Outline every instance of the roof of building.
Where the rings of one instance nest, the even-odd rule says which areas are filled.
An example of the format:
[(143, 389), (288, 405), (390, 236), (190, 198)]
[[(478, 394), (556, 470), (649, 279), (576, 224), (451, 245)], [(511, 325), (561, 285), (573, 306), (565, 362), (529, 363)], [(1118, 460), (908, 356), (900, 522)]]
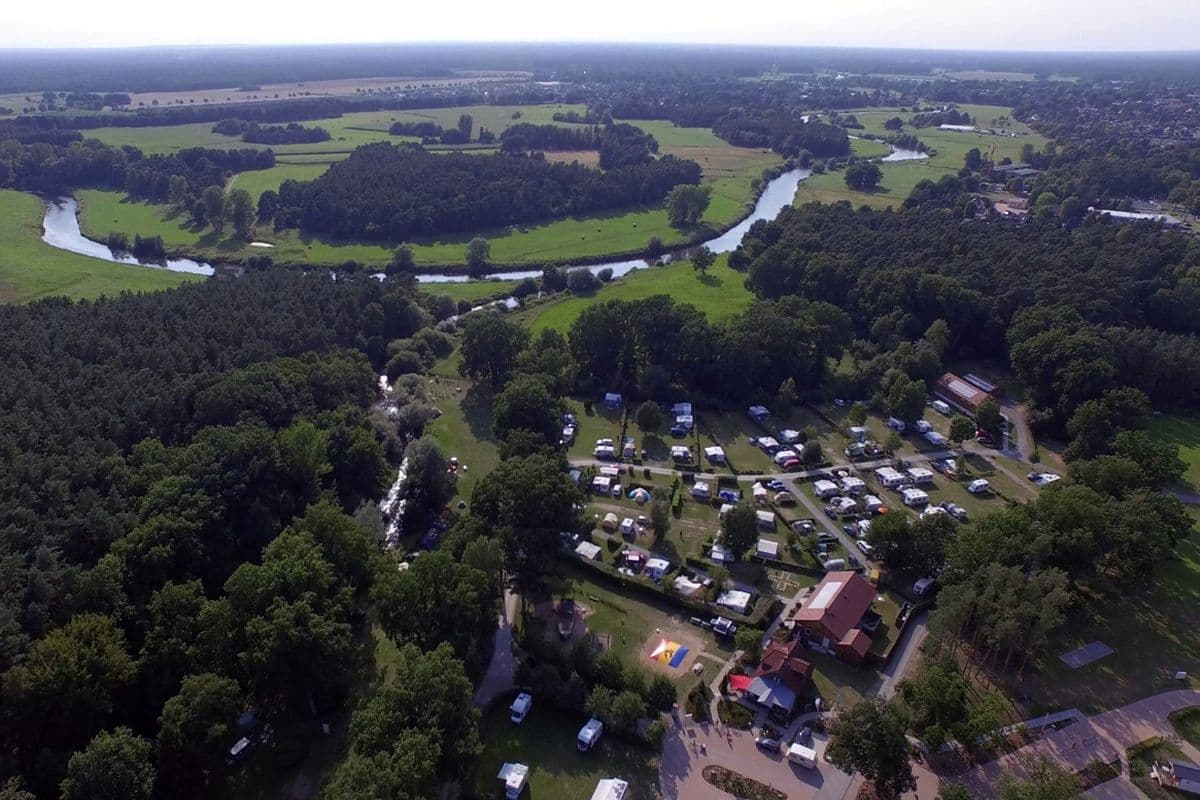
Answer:
[(942, 375), (937, 382), (938, 390), (949, 396), (951, 400), (968, 405), (973, 408), (983, 401), (988, 395), (977, 387), (956, 375), (948, 372)]
[(758, 668), (757, 676), (764, 679), (774, 679), (780, 681), (797, 695), (802, 694), (813, 672), (813, 664), (807, 659), (808, 651), (798, 639), (788, 643), (772, 642), (764, 649)]
[(867, 581), (853, 571), (838, 571), (828, 573), (818, 585), (803, 606), (793, 615), (796, 622), (819, 624), (831, 634), (831, 638), (841, 640), (847, 632), (857, 625), (874, 600), (875, 590)]
[(839, 648), (845, 647), (851, 650), (861, 657), (865, 656), (869, 650), (871, 645), (871, 639), (869, 635), (860, 629), (854, 629), (849, 631), (842, 637), (838, 643)]
[(752, 696), (759, 704), (766, 706), (779, 706), (790, 710), (795, 707), (796, 697), (791, 688), (775, 678), (766, 678), (757, 675), (751, 682), (745, 694)]
[(1191, 782), (1200, 783), (1200, 767), (1184, 762), (1173, 760), (1169, 760), (1170, 766), (1177, 779), (1181, 781), (1186, 780)]
[(760, 554), (768, 555), (773, 557), (778, 555), (779, 547), (779, 542), (770, 539), (760, 538), (757, 542), (756, 550)]

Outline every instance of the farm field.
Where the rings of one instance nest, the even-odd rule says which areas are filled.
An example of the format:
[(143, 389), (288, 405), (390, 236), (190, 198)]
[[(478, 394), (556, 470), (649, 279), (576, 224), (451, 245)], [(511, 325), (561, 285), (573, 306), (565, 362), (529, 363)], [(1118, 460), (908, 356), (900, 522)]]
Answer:
[(593, 750), (585, 754), (578, 753), (575, 736), (587, 718), (582, 714), (570, 714), (552, 707), (549, 702), (538, 703), (535, 695), (535, 705), (523, 724), (516, 726), (508, 719), (507, 703), (500, 703), (485, 713), (480, 730), (483, 749), (477, 763), (473, 796), (488, 798), (502, 796), (502, 785), (496, 776), (505, 762), (525, 763), (530, 769), (525, 796), (541, 800), (552, 798), (586, 798), (591, 796), (599, 780), (611, 777), (619, 777), (629, 782), (629, 795), (640, 800), (659, 799), (657, 757), (652, 750), (629, 742), (607, 732)]
[[(685, 243), (694, 235), (728, 228), (744, 216), (752, 195), (751, 184), (766, 169), (782, 163), (777, 154), (728, 145), (706, 129), (675, 128), (667, 122), (630, 120), (660, 137), (661, 151), (697, 161), (703, 169), (703, 181), (713, 188), (712, 201), (698, 228), (681, 230), (669, 226), (664, 209), (654, 207), (603, 213), (526, 225), (525, 232), (509, 229), (479, 231), (413, 243), (418, 265), (462, 264), (466, 242), (480, 234), (491, 241), (493, 261), (501, 264), (571, 260), (638, 251), (655, 235), (671, 246)], [(461, 113), (471, 113), (476, 124), (497, 133), (517, 122), (549, 124), (554, 113), (572, 110), (583, 111), (583, 106), (549, 105), (544, 106), (472, 106), (460, 108), (351, 113), (338, 118), (305, 122), (327, 128), (334, 138), (324, 143), (274, 146), (279, 163), (273, 168), (236, 175), (230, 186), (248, 189), (255, 198), (267, 189), (277, 189), (284, 179), (312, 179), (355, 147), (372, 141), (404, 139), (386, 133), (392, 121), (431, 121), (453, 127)], [(162, 236), (169, 247), (205, 259), (244, 258), (257, 253), (232, 236), (193, 231), (172, 217), (166, 206), (128, 202), (123, 193), (87, 190), (76, 193), (81, 201), (80, 221), (85, 234), (102, 237), (112, 230)], [(257, 235), (276, 246), (272, 254), (279, 261), (331, 264), (352, 260), (372, 267), (387, 263), (394, 243), (342, 242), (301, 235), (298, 231), (260, 230)], [(210, 123), (146, 128), (98, 128), (88, 133), (109, 144), (133, 144), (148, 153), (164, 153), (191, 146), (239, 147), (244, 145), (235, 138), (212, 133)], [(471, 152), (492, 152), (473, 145)], [(560, 154), (574, 159), (580, 154)]]
[[(904, 132), (914, 134), (936, 153), (929, 158), (917, 161), (883, 162), (879, 164), (883, 174), (879, 187), (869, 192), (852, 191), (845, 186), (843, 173), (839, 171), (814, 176), (801, 184), (796, 197), (796, 205), (814, 201), (825, 202), (850, 201), (854, 206), (867, 205), (878, 208), (899, 206), (921, 180), (929, 179), (935, 181), (944, 176), (953, 175), (963, 166), (965, 154), (972, 148), (977, 148), (986, 156), (992, 145), (996, 145), (996, 160), (1006, 157), (1019, 161), (1022, 145), (1029, 143), (1040, 149), (1045, 143), (1045, 139), (1011, 117), (1011, 109), (998, 106), (963, 104), (958, 107), (968, 113), (983, 127), (999, 127), (1000, 122), (1005, 122), (1004, 129), (1018, 135), (1014, 138), (974, 133), (959, 133), (929, 128), (913, 128), (906, 124)], [(883, 136), (889, 132), (883, 127), (884, 121), (897, 115), (907, 123), (912, 118), (912, 113), (902, 113), (895, 109), (871, 109), (845, 112), (854, 115), (865, 128), (857, 134)]]
[(21, 303), (52, 296), (64, 296), (81, 299), (115, 295), (123, 291), (152, 291), (170, 288), (191, 280), (202, 280), (201, 276), (169, 272), (163, 269), (117, 264), (60, 250), (41, 242), (43, 209), (42, 201), (34, 195), (11, 190), (0, 190), (0, 290), (0, 302)]
[(744, 285), (745, 274), (728, 268), (728, 255), (719, 255), (705, 276), (698, 275), (689, 262), (676, 262), (664, 266), (637, 270), (601, 288), (591, 296), (575, 296), (536, 306), (529, 326), (535, 334), (546, 327), (566, 332), (584, 309), (596, 303), (611, 300), (631, 301), (661, 294), (669, 295), (677, 302), (693, 305), (711, 320), (716, 321), (732, 316), (748, 307), (753, 297)]

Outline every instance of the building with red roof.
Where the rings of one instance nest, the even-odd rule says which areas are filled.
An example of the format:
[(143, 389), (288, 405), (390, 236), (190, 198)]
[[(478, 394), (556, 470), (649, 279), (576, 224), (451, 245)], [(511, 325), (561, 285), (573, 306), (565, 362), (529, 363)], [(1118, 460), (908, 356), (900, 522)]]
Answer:
[[(851, 631), (859, 628), (870, 609), (875, 597), (875, 588), (857, 573), (852, 571), (829, 572), (809, 595), (793, 617), (796, 628), (806, 634), (808, 639), (830, 650), (844, 641)], [(861, 647), (861, 642), (854, 642), (855, 652)]]

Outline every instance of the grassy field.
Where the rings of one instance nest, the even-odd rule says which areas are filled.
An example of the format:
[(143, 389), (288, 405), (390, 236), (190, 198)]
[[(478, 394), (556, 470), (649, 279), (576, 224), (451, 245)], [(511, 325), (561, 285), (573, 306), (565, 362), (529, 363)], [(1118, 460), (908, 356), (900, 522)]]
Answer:
[(435, 438), (446, 457), (456, 457), (461, 460), (456, 494), (460, 499), (469, 500), (473, 488), (477, 480), (492, 470), (498, 462), (497, 444), (491, 430), (491, 397), (486, 391), (474, 389), (471, 381), (460, 378), (457, 374), (458, 358), (456, 354), (435, 366), (436, 382), (428, 385), (431, 403), (443, 413), (427, 427), (427, 433)]
[(597, 746), (587, 753), (579, 753), (575, 743), (579, 729), (587, 719), (581, 714), (571, 714), (554, 708), (547, 702), (540, 703), (535, 699), (534, 708), (521, 726), (513, 725), (508, 717), (507, 705), (499, 704), (486, 713), (481, 724), (482, 753), (479, 759), (474, 782), (475, 797), (502, 797), (502, 785), (496, 776), (505, 762), (523, 763), (530, 767), (527, 788), (521, 797), (533, 800), (555, 800), (559, 798), (586, 798), (591, 796), (599, 780), (611, 777), (619, 777), (629, 782), (629, 796), (641, 800), (659, 799), (657, 755), (647, 748), (627, 742), (611, 734), (603, 736)]
[[(1200, 534), (1195, 533), (1177, 547), (1176, 555), (1160, 565), (1149, 588), (1090, 604), (1085, 614), (1077, 615), (1052, 644), (1046, 657), (1026, 670), (1026, 677), (1019, 690), (1033, 698), (1041, 708), (1058, 709), (1076, 706), (1088, 713), (1121, 705), (1163, 690), (1182, 686), (1171, 677), (1177, 670), (1190, 673), (1192, 686), (1200, 685), (1200, 632)], [(1114, 648), (1116, 652), (1080, 669), (1069, 669), (1057, 656), (1097, 639)], [(1200, 516), (1199, 509), (1191, 509), (1194, 521)]]
[[(954, 175), (962, 168), (966, 151), (977, 147), (985, 157), (994, 143), (997, 161), (1006, 157), (1018, 162), (1023, 144), (1030, 143), (1039, 149), (1045, 145), (1045, 139), (1011, 117), (1011, 109), (995, 106), (963, 104), (960, 109), (967, 112), (983, 127), (1001, 127), (1017, 135), (1013, 138), (974, 133), (959, 133), (929, 128), (916, 128), (906, 125), (904, 132), (914, 134), (934, 152), (930, 158), (917, 161), (883, 162), (879, 165), (883, 173), (879, 187), (869, 192), (852, 191), (845, 186), (844, 173), (840, 171), (814, 176), (802, 183), (796, 197), (796, 204), (813, 201), (832, 202), (847, 200), (855, 206), (866, 205), (878, 208), (899, 206), (920, 180), (929, 179), (935, 181), (946, 175)], [(889, 132), (882, 126), (885, 120), (898, 115), (907, 123), (912, 117), (912, 113), (902, 113), (897, 109), (872, 109), (846, 112), (854, 114), (864, 128), (858, 135), (886, 136)], [(854, 142), (856, 154), (870, 155), (858, 149), (868, 143)]]
[(289, 179), (303, 181), (314, 179), (323, 173), (328, 167), (328, 163), (314, 163), (288, 164), (278, 164), (272, 168), (241, 173), (234, 176), (226, 186), (228, 192), (236, 188), (248, 191), (256, 203), (263, 192), (269, 190), (277, 190), (282, 182)]
[(426, 283), (419, 284), (420, 288), (424, 293), (435, 296), (448, 296), (457, 301), (464, 301), (472, 302), (511, 292), (516, 285), (518, 281), (498, 280), (483, 280), (479, 281)]
[(1188, 465), (1184, 477), (1184, 481), (1192, 486), (1200, 486), (1200, 418), (1178, 415), (1164, 415), (1151, 418), (1148, 428), (1149, 433), (1158, 439), (1179, 446), (1179, 457)]
[[(658, 137), (662, 152), (696, 160), (703, 169), (703, 180), (713, 188), (712, 200), (699, 228), (683, 231), (670, 227), (664, 210), (658, 207), (589, 215), (526, 226), (526, 230), (486, 230), (413, 243), (418, 264), (463, 264), (466, 243), (478, 234), (491, 241), (493, 261), (501, 264), (578, 259), (641, 250), (653, 235), (670, 245), (682, 244), (701, 231), (726, 229), (745, 215), (751, 196), (751, 184), (765, 169), (781, 163), (777, 154), (749, 148), (736, 148), (715, 137), (709, 129), (677, 128), (660, 121), (630, 120)], [(516, 122), (550, 123), (555, 112), (584, 109), (580, 106), (548, 105), (543, 106), (478, 106), (461, 108), (351, 113), (338, 118), (311, 121), (329, 130), (333, 138), (328, 142), (274, 147), (279, 163), (273, 168), (237, 176), (231, 184), (257, 195), (289, 178), (311, 179), (359, 145), (381, 140), (397, 140), (386, 132), (393, 121), (432, 121), (452, 127), (462, 113), (472, 114), (475, 125), (498, 133)], [(191, 230), (163, 206), (146, 206), (129, 202), (121, 192), (80, 191), (82, 228), (90, 235), (102, 237), (112, 230), (162, 236), (169, 247), (209, 259), (247, 257), (257, 252), (231, 236)], [(377, 267), (387, 263), (394, 243), (341, 242), (300, 235), (297, 231), (260, 230), (257, 237), (277, 245), (271, 255), (281, 261), (335, 264), (350, 260)], [(132, 144), (149, 153), (169, 152), (188, 146), (241, 147), (236, 139), (212, 133), (210, 123), (148, 128), (100, 128), (88, 133), (110, 144)]]
[(34, 195), (8, 190), (0, 190), (0, 278), (0, 302), (25, 302), (51, 296), (67, 296), (76, 299), (115, 295), (123, 291), (152, 291), (174, 287), (183, 282), (203, 278), (153, 268), (116, 264), (71, 253), (51, 247), (41, 241), (43, 210), (42, 201)]
[(1200, 708), (1191, 708), (1172, 713), (1168, 718), (1180, 737), (1195, 746), (1200, 748)]
[(704, 277), (699, 275), (688, 262), (673, 263), (666, 266), (638, 270), (602, 288), (591, 296), (572, 297), (538, 306), (531, 322), (531, 328), (535, 333), (545, 328), (553, 328), (565, 332), (584, 309), (598, 302), (610, 300), (634, 300), (660, 294), (669, 295), (678, 302), (691, 304), (714, 321), (727, 318), (745, 309), (753, 298), (744, 285), (745, 275), (728, 268), (727, 255), (720, 255)]

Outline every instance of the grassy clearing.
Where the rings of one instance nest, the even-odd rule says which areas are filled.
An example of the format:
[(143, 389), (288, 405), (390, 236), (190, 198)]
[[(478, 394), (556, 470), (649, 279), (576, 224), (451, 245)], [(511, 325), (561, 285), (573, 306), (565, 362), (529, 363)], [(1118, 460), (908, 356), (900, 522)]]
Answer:
[(67, 252), (50, 246), (41, 241), (43, 204), (35, 195), (0, 189), (0, 302), (19, 303), (52, 296), (65, 296), (77, 299), (116, 295), (123, 291), (153, 291), (175, 287), (186, 281), (203, 279), (199, 276), (169, 272), (163, 269), (117, 264)]
[(727, 255), (721, 255), (705, 275), (700, 276), (688, 262), (673, 263), (665, 266), (638, 270), (602, 288), (593, 295), (581, 297), (572, 297), (538, 306), (530, 326), (535, 334), (545, 328), (553, 328), (565, 332), (584, 309), (596, 303), (611, 300), (635, 300), (661, 294), (669, 295), (678, 302), (693, 305), (713, 321), (725, 319), (745, 309), (753, 298), (745, 286), (745, 274), (729, 269)]
[[(1039, 149), (1045, 145), (1045, 139), (1011, 117), (1011, 109), (995, 106), (964, 104), (959, 107), (970, 114), (983, 127), (998, 127), (1004, 121), (1006, 130), (1017, 134), (1015, 138), (995, 136), (977, 133), (959, 133), (929, 128), (914, 128), (907, 125), (903, 131), (914, 134), (935, 152), (930, 158), (917, 161), (883, 162), (879, 165), (883, 173), (879, 187), (869, 192), (850, 191), (845, 185), (842, 171), (815, 176), (802, 183), (797, 193), (796, 203), (850, 201), (854, 206), (867, 205), (877, 208), (898, 207), (920, 181), (927, 179), (938, 181), (942, 176), (953, 175), (963, 166), (965, 154), (972, 148), (978, 148), (986, 157), (992, 145), (996, 146), (995, 159), (1009, 158), (1018, 162), (1022, 146), (1029, 142)], [(886, 136), (889, 132), (882, 126), (885, 120), (898, 115), (907, 123), (912, 117), (912, 113), (902, 113), (897, 109), (872, 109), (846, 112), (855, 115), (864, 128), (858, 135)], [(856, 148), (863, 145), (854, 141)]]
[(1192, 486), (1200, 485), (1200, 418), (1180, 415), (1161, 415), (1151, 419), (1148, 428), (1149, 433), (1157, 439), (1176, 445), (1179, 449), (1179, 456), (1187, 465), (1187, 469), (1183, 477), (1184, 481)]
[(226, 186), (228, 192), (236, 188), (247, 190), (256, 203), (263, 192), (269, 190), (277, 191), (281, 183), (286, 180), (306, 181), (316, 178), (328, 169), (328, 163), (280, 164), (268, 169), (241, 173), (234, 176)]
[(497, 444), (491, 430), (491, 399), (486, 391), (474, 387), (470, 381), (457, 377), (458, 357), (453, 356), (435, 367), (436, 374), (427, 386), (432, 404), (441, 411), (441, 415), (428, 426), (427, 433), (435, 438), (446, 457), (458, 457), (460, 461), (457, 496), (468, 501), (476, 481), (492, 470), (498, 462)]
[(482, 753), (478, 761), (474, 783), (475, 797), (502, 797), (502, 786), (496, 776), (505, 762), (524, 763), (530, 767), (526, 792), (522, 796), (537, 800), (590, 797), (601, 779), (617, 776), (629, 782), (629, 795), (641, 799), (661, 798), (658, 787), (658, 756), (648, 748), (627, 742), (612, 734), (603, 736), (597, 746), (587, 753), (578, 752), (575, 742), (579, 729), (587, 719), (581, 714), (570, 714), (554, 708), (547, 702), (538, 704), (536, 700), (534, 708), (521, 726), (513, 725), (508, 718), (507, 706), (501, 703), (486, 713), (481, 724)]

